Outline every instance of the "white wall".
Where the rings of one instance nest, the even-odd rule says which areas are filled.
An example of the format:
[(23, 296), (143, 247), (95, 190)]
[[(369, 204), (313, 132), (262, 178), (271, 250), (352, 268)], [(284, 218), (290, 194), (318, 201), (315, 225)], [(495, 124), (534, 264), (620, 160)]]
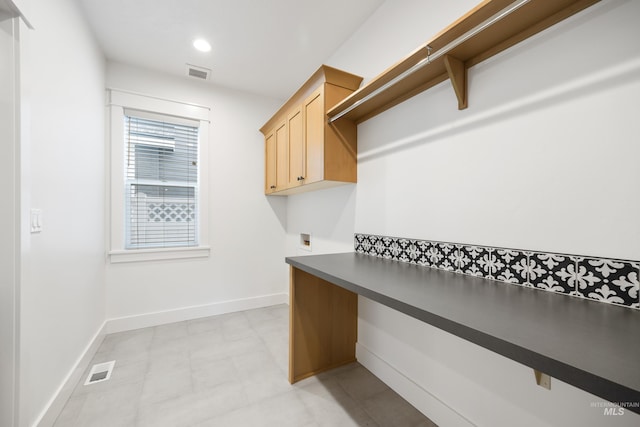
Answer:
[(209, 136), (210, 167), (209, 202), (209, 221), (211, 257), (204, 259), (107, 264), (107, 318), (114, 320), (112, 330), (129, 328), (211, 314), (232, 309), (236, 310), (258, 305), (286, 301), (288, 277), (284, 256), (284, 232), (286, 221), (286, 200), (282, 198), (266, 198), (263, 193), (264, 167), (264, 141), (258, 129), (283, 102), (238, 91), (211, 86), (207, 83), (183, 77), (169, 76), (117, 63), (109, 63), (107, 69), (107, 87), (131, 91), (163, 98), (211, 107)]
[[(300, 256), (324, 253), (349, 252), (353, 251), (353, 237), (355, 222), (356, 185), (349, 184), (341, 186), (297, 195), (288, 196), (287, 207), (287, 221), (286, 252), (288, 256)], [(301, 244), (300, 233), (311, 234), (311, 252)]]
[[(356, 212), (352, 231), (350, 218), (339, 218), (339, 233), (327, 234), (332, 240), (317, 249), (343, 248), (356, 232), (635, 259), (640, 259), (639, 186), (640, 129), (636, 100), (640, 94), (640, 29), (635, 21), (640, 14), (640, 2), (620, 0), (605, 0), (594, 7), (469, 70), (469, 109), (460, 112), (450, 83), (444, 83), (358, 126), (359, 180), (355, 189), (289, 197), (288, 254), (295, 254), (294, 236), (304, 228), (329, 229), (335, 225), (336, 212)], [(515, 424), (569, 426), (638, 425), (640, 417), (627, 411), (623, 417), (604, 417), (602, 408), (591, 408), (590, 403), (602, 400), (553, 379), (551, 392), (535, 386), (532, 370), (365, 299), (360, 299), (358, 359), (441, 425), (511, 426)], [(326, 63), (370, 78), (380, 73), (475, 5), (476, 1), (454, 2), (388, 0)], [(306, 224), (301, 218), (318, 209), (335, 214), (326, 221), (319, 215)]]
[(17, 59), (18, 19), (12, 17), (0, 7), (0, 138), (3, 154), (0, 158), (0, 194), (4, 194), (3, 201), (0, 205), (0, 346), (1, 350), (0, 355), (0, 425), (13, 426), (15, 408), (16, 372), (16, 333), (18, 276), (17, 271), (19, 232), (20, 221), (17, 212), (17, 193), (18, 178), (17, 158), (19, 151), (17, 130), (19, 102), (17, 98)]
[[(636, 160), (640, 154), (640, 145), (632, 143), (640, 130), (634, 98), (639, 88), (637, 74), (640, 64), (640, 48), (633, 41), (640, 32), (633, 19), (640, 9), (637, 2), (605, 1), (582, 14), (470, 70), (469, 109), (459, 112), (448, 81), (359, 127), (359, 175), (356, 227), (358, 231), (429, 239), (601, 256), (640, 259), (640, 223), (635, 220), (640, 201), (634, 194), (640, 175)], [(596, 61), (593, 54), (594, 47), (598, 49)], [(384, 216), (364, 213), (384, 212)]]
[(104, 101), (104, 60), (74, 0), (32, 0), (29, 17), (36, 29), (31, 31), (21, 26), (21, 61), (20, 65), (21, 93), (21, 216), (26, 219), (30, 208), (42, 208), (44, 224), (40, 234), (31, 234), (24, 226), (21, 231), (20, 384), (20, 426), (31, 426), (40, 419), (102, 326), (105, 317), (104, 270), (104, 151), (103, 133)]

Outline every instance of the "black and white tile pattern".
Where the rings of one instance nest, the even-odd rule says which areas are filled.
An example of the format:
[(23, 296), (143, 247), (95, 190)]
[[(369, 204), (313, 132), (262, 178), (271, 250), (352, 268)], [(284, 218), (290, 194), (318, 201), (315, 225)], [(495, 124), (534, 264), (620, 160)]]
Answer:
[(438, 261), (436, 267), (443, 270), (452, 271), (456, 271), (456, 249), (455, 245), (448, 243), (437, 243), (437, 250), (439, 254)]
[(511, 249), (403, 238), (362, 234), (355, 234), (354, 239), (355, 251), (359, 253), (490, 279), (508, 283), (531, 287), (542, 290), (640, 309), (640, 261), (630, 261)]
[(491, 272), (490, 278), (505, 282), (517, 284), (526, 284), (529, 272), (527, 255), (521, 251), (511, 249), (497, 248), (492, 248), (491, 250), (494, 260)]
[(481, 246), (458, 245), (460, 249), (460, 254), (461, 258), (460, 262), (460, 266), (457, 272), (480, 277), (486, 277), (486, 273), (483, 266), (486, 265), (486, 260), (489, 253), (489, 249)]
[(638, 271), (640, 263), (622, 261), (607, 259), (581, 258), (578, 263), (576, 272), (577, 294), (580, 296), (600, 301), (638, 307), (639, 289)]
[(528, 269), (528, 281), (531, 286), (540, 289), (572, 295), (576, 295), (577, 274), (576, 265), (578, 257), (548, 253), (538, 253), (534, 252), (529, 254)]

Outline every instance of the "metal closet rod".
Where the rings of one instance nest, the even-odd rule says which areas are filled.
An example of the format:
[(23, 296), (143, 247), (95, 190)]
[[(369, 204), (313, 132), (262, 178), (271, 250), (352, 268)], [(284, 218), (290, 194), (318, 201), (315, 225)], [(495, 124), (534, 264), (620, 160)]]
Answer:
[(467, 32), (450, 42), (434, 53), (431, 53), (431, 47), (427, 45), (427, 57), (421, 60), (410, 68), (348, 107), (344, 110), (327, 119), (332, 123), (350, 112), (362, 104), (408, 76), (421, 69), (432, 61), (438, 59), (469, 39), (510, 14), (532, 0), (518, 0), (509, 6), (503, 9)]

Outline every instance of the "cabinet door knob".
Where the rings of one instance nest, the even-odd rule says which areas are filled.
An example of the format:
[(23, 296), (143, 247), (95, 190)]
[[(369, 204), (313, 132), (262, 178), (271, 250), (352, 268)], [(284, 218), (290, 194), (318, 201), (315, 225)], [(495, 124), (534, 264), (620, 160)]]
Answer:
[(277, 186), (274, 185), (270, 186), (270, 189), (275, 189), (276, 187)]

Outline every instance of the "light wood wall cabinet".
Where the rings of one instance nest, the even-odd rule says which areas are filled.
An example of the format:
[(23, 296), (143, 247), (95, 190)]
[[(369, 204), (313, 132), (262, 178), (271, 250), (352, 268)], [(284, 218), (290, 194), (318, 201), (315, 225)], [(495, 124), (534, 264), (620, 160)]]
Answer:
[(282, 121), (275, 126), (269, 133), (265, 135), (265, 161), (266, 165), (265, 184), (265, 192), (269, 193), (287, 185), (288, 177), (286, 168), (282, 167), (278, 168), (278, 165), (287, 165), (288, 161), (287, 152), (287, 130), (286, 121)]
[(327, 111), (358, 89), (362, 81), (361, 77), (328, 66), (322, 65), (307, 81), (278, 111), (260, 130), (265, 138), (265, 194), (285, 195), (357, 182), (357, 128), (355, 123), (345, 122), (330, 124), (327, 119)]

